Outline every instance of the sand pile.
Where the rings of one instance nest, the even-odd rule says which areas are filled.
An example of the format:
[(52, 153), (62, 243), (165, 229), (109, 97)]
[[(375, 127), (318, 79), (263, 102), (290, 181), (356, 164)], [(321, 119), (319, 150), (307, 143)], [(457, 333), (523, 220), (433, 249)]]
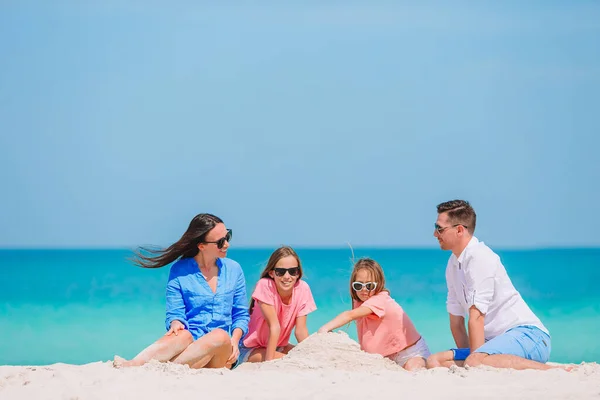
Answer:
[(270, 370), (274, 369), (299, 370), (331, 369), (353, 371), (369, 371), (386, 370), (405, 371), (392, 361), (380, 355), (363, 352), (358, 343), (353, 340), (344, 332), (336, 332), (324, 334), (313, 334), (299, 344), (285, 357), (279, 360), (261, 363), (245, 363), (239, 366), (234, 372), (238, 370)]
[(525, 371), (501, 370), (487, 367), (467, 369), (460, 368), (425, 370), (413, 373), (402, 370), (389, 360), (360, 351), (359, 345), (343, 333), (311, 335), (283, 359), (259, 364), (243, 364), (235, 370), (193, 370), (177, 364), (153, 362), (141, 367), (115, 369), (110, 361), (79, 365), (56, 364), (48, 366), (0, 366), (0, 400), (17, 400), (62, 399), (68, 400), (133, 399), (153, 400), (199, 398), (249, 400), (277, 400), (349, 399), (374, 400), (404, 398), (460, 400), (469, 399), (600, 399), (600, 365), (593, 363), (579, 365), (572, 373), (557, 369), (549, 371)]

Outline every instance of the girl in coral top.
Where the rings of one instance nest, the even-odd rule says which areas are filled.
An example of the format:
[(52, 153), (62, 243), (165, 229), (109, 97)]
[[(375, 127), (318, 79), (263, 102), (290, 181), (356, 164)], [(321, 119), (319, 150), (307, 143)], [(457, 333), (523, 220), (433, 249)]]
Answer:
[(301, 280), (303, 272), (299, 257), (291, 247), (284, 246), (276, 250), (271, 256), (252, 295), (250, 306), (250, 320), (247, 334), (243, 341), (238, 360), (238, 365), (244, 362), (261, 362), (281, 358), (294, 347), (288, 342), (293, 329), (295, 334), (298, 343), (308, 337), (307, 320), (307, 315), (317, 309), (309, 286), (305, 281)]
[(427, 344), (418, 332), (410, 319), (399, 304), (390, 297), (389, 292), (385, 287), (385, 280), (382, 268), (375, 260), (364, 258), (357, 261), (352, 272), (350, 282), (350, 292), (353, 303), (353, 309), (342, 313), (319, 329), (319, 333), (328, 332), (356, 320), (359, 340), (362, 350), (371, 353), (376, 353), (391, 359), (407, 370), (414, 370), (426, 367), (426, 359), (430, 354)]

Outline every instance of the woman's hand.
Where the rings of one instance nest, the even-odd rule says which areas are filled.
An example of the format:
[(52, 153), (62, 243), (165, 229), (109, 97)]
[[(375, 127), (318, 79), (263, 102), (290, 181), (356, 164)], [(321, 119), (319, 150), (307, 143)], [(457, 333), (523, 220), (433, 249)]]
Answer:
[(231, 341), (232, 347), (232, 352), (226, 364), (228, 365), (232, 365), (236, 362), (238, 358), (240, 353), (239, 348), (239, 339), (237, 340), (233, 337)]
[(170, 326), (170, 330), (166, 333), (166, 337), (167, 336), (174, 334), (176, 336), (178, 335), (178, 331), (185, 330), (185, 326), (181, 321), (177, 320), (173, 320)]
[(323, 327), (319, 328), (317, 332), (318, 333), (325, 333), (329, 332), (329, 328), (328, 330), (324, 325)]

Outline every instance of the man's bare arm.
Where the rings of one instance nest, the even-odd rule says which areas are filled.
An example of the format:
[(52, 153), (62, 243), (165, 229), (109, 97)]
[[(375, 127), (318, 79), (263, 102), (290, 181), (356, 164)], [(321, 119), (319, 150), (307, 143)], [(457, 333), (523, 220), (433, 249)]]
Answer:
[(458, 348), (469, 348), (469, 338), (465, 326), (465, 321), (464, 317), (460, 316), (456, 316), (449, 313), (450, 317), (450, 326), (453, 337), (456, 344)]

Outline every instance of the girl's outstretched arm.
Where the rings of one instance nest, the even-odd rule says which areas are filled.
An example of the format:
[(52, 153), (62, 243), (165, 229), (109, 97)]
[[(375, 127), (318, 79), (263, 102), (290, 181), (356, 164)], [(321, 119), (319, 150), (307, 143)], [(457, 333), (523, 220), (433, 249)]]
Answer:
[(373, 313), (371, 309), (366, 307), (361, 306), (352, 310), (343, 312), (320, 328), (317, 333), (324, 333), (340, 327), (349, 323), (350, 322), (359, 318), (367, 316)]
[(296, 318), (295, 334), (298, 344), (309, 336), (307, 327), (306, 323), (307, 319), (307, 316), (301, 316)]
[(266, 304), (262, 302), (259, 302), (261, 310), (269, 328), (269, 338), (268, 338), (265, 356), (265, 361), (269, 361), (275, 359), (276, 350), (280, 335), (281, 328), (280, 325), (275, 308), (273, 305)]

